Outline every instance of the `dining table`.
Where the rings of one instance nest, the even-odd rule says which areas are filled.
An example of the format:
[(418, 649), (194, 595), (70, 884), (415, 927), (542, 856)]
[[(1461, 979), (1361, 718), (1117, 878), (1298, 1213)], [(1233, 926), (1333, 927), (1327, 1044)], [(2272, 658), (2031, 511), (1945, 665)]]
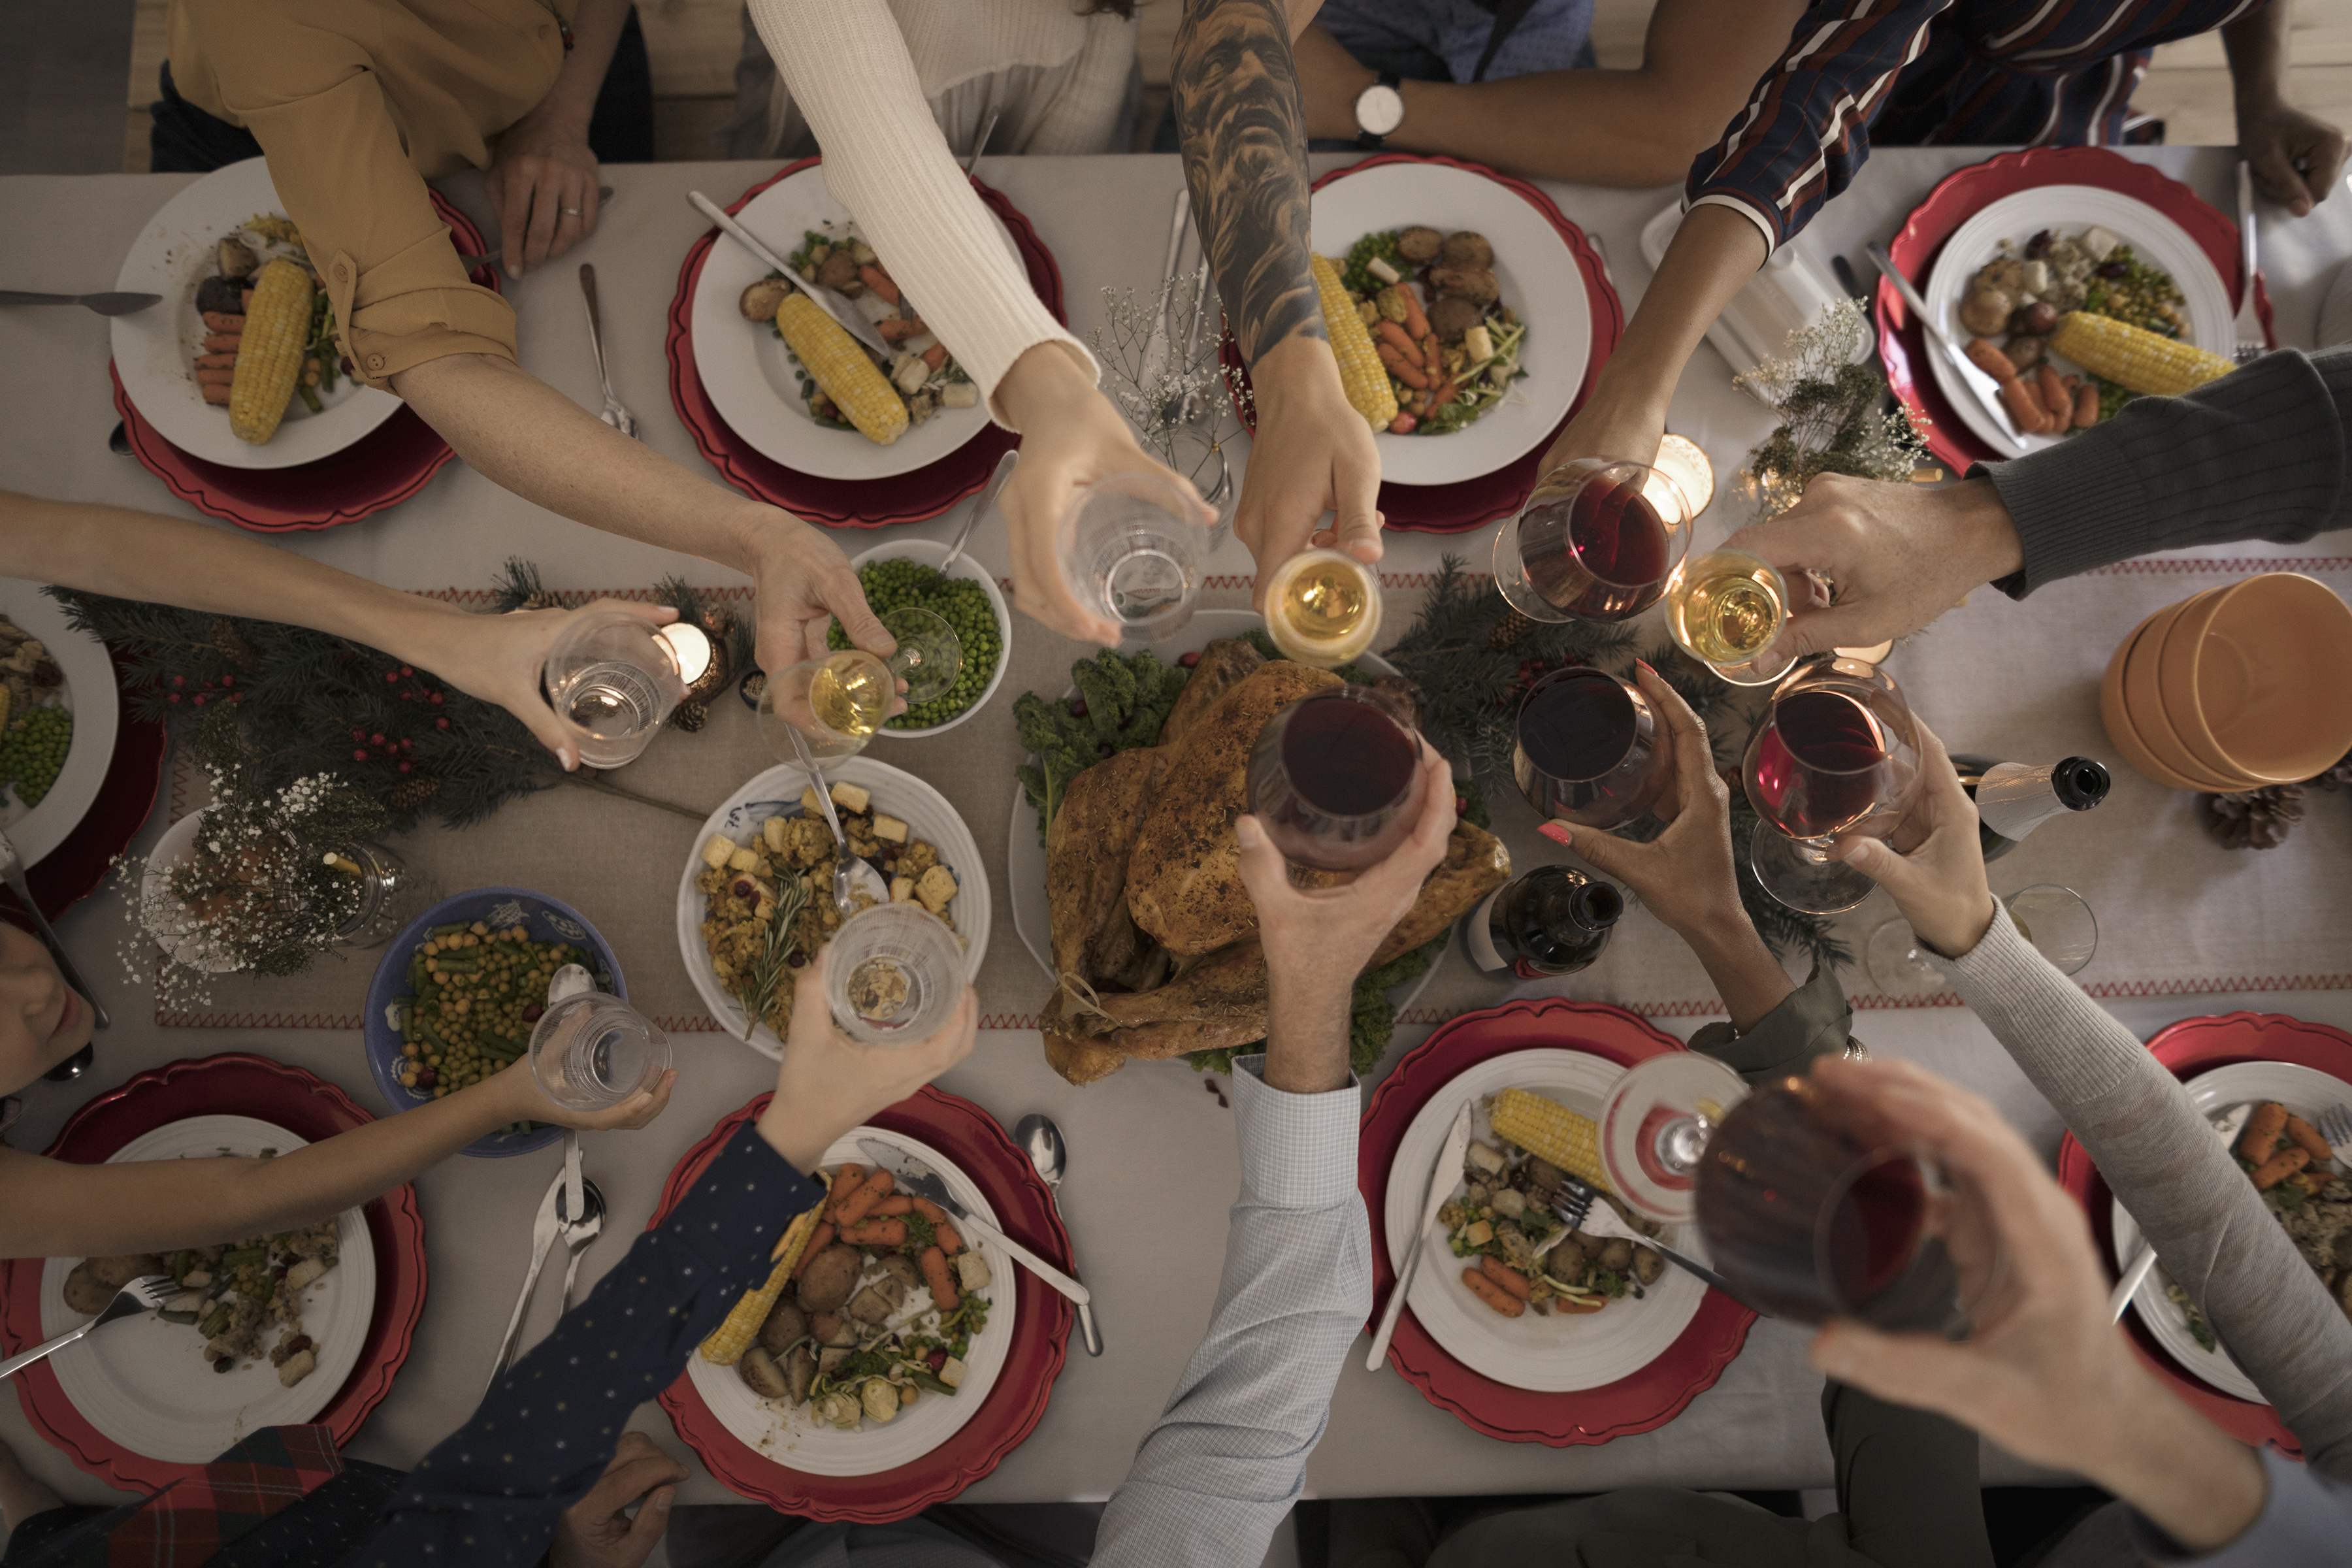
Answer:
[[(2312, 793), (2305, 819), (2278, 848), (2229, 851), (2203, 831), (2197, 802), (2131, 773), (2101, 731), (2096, 687), (2115, 646), (2147, 611), (2215, 583), (2269, 570), (2300, 571), (2352, 590), (2352, 552), (2326, 534), (2305, 544), (2236, 543), (2158, 555), (2052, 584), (2021, 602), (1981, 589), (1891, 656), (1916, 710), (1954, 748), (2041, 763), (2075, 753), (2107, 760), (2116, 784), (2100, 810), (2045, 826), (1991, 869), (1995, 892), (2058, 881), (2080, 890), (2100, 920), (2100, 952), (2076, 979), (2136, 1035), (2194, 1016), (2251, 1008), (2352, 1026), (2352, 795)], [(939, 787), (979, 841), (994, 895), (978, 1049), (940, 1082), (1011, 1127), (1025, 1112), (1052, 1115), (1070, 1151), (1058, 1200), (1107, 1343), (1099, 1359), (1073, 1347), (1034, 1433), (964, 1496), (972, 1503), (1100, 1500), (1118, 1487), (1210, 1320), (1238, 1176), (1231, 1096), (1181, 1060), (1139, 1063), (1077, 1088), (1047, 1068), (1034, 1022), (1049, 984), (1013, 928), (1004, 846), (1018, 831), (1012, 703), (1023, 689), (1058, 693), (1085, 647), (1015, 616), (1006, 678), (988, 709), (948, 736), (878, 740), (867, 753)], [(464, 830), (425, 825), (394, 844), (451, 883), (539, 886), (583, 910), (673, 1033), (679, 1079), (667, 1112), (644, 1131), (584, 1134), (585, 1164), (606, 1195), (605, 1228), (580, 1265), (583, 1291), (615, 1265), (649, 1219), (674, 1163), (718, 1120), (774, 1084), (775, 1067), (697, 1012), (675, 932), (675, 890), (702, 815), (772, 761), (731, 694), (699, 734), (670, 733), (613, 780), (684, 812), (565, 788), (521, 798)], [(1596, 1492), (1617, 1488), (1824, 1489), (1834, 1479), (1803, 1328), (1760, 1321), (1717, 1380), (1656, 1430), (1570, 1448), (1488, 1438), (1352, 1351), (1305, 1479), (1310, 1496)], [(593, 410), (602, 405), (576, 265), (597, 268), (609, 378), (647, 446), (717, 484), (670, 402), (665, 323), (683, 258), (709, 226), (687, 193), (730, 202), (776, 165), (712, 161), (605, 167), (615, 197), (574, 252), (507, 283), (525, 369)], [(356, 1025), (375, 953), (331, 957), (298, 979), (235, 981), (213, 1007), (158, 1010), (148, 950), (114, 881), (58, 921), (63, 942), (113, 1015), (81, 1079), (32, 1087), (9, 1142), (37, 1152), (79, 1104), (137, 1074), (179, 1058), (250, 1050), (308, 1068), (382, 1115)], [(525, 1267), (533, 1213), (561, 1156), (554, 1146), (507, 1160), (453, 1158), (420, 1175), (430, 1290), (406, 1365), (347, 1452), (407, 1467), (457, 1428), (473, 1410)], [(479, 596), (509, 557), (523, 557), (558, 591), (641, 591), (673, 573), (747, 615), (745, 581), (725, 568), (572, 524), (455, 462), (404, 503), (350, 526), (276, 536), (276, 545), (404, 589)], [(83, 310), (0, 310), (0, 484), (32, 493), (194, 516), (134, 460), (113, 452), (107, 322)], [(1176, 156), (988, 157), (977, 174), (1025, 214), (1058, 265), (1069, 323), (1082, 339), (1104, 329), (1108, 299), (1157, 289), (1181, 165)], [(156, 174), (0, 179), (12, 288), (102, 290), (150, 216), (193, 176)], [(1861, 1039), (1989, 1098), (2053, 1161), (2062, 1127), (1983, 1026), (1953, 1001), (1876, 998), (1859, 963), (1844, 972)], [(1592, 969), (1523, 990), (1619, 1005), (1682, 1037), (1719, 1014), (1697, 964), (1649, 913), (1633, 909)], [(1879, 149), (1795, 243), (1873, 278), (1864, 246), (1891, 237), (1938, 182), (2000, 148)], [(1682, 374), (1667, 425), (1704, 449), (1717, 483), (1696, 535), (1703, 549), (1749, 518), (1737, 473), (1774, 420), (1707, 344)], [(2352, 247), (2352, 195), (2342, 190), (2302, 220), (2264, 204), (2262, 259), (2280, 344), (2312, 346), (2325, 294)], [(1651, 276), (1639, 235), (1678, 194), (1541, 182), (1539, 185), (1596, 244), (1629, 316)], [(1381, 567), (1396, 633), (1450, 554), (1486, 572), (1493, 528), (1455, 535), (1392, 531)], [(1412, 1004), (1365, 1093), (1442, 1019), (1511, 995), (1454, 952)], [(0, 1440), (71, 1501), (105, 1502), (116, 1495), (42, 1443), (12, 1399), (0, 1399)], [(2234, 212), (2231, 149), (2126, 149), (2226, 213)], [(688, 1465), (681, 1502), (734, 1502), (649, 1402), (631, 1422)], [(1496, 827), (1521, 867), (1559, 857), (1508, 788), (1489, 791)], [(1231, 540), (1212, 559), (1204, 605), (1245, 609), (1251, 557)], [(927, 521), (835, 534), (850, 553), (901, 538), (952, 538), (962, 503)], [(143, 853), (191, 803), (177, 763), (131, 853)], [(1003, 521), (992, 514), (971, 535), (973, 556), (1000, 580), (1011, 574)], [(2063, 1481), (1987, 1446), (1986, 1484)], [(1852, 950), (1895, 910), (1882, 893), (1837, 922)], [(488, 229), (482, 182), (467, 174), (438, 187)], [(550, 1330), (556, 1292), (542, 1285), (522, 1338), (526, 1349)]]

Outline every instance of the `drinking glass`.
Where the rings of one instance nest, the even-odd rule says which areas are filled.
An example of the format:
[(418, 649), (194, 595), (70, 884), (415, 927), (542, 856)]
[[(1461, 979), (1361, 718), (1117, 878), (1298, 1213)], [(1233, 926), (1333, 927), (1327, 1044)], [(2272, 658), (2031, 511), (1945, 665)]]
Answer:
[(1729, 684), (1751, 686), (1767, 684), (1783, 676), (1793, 662), (1793, 656), (1775, 646), (1787, 619), (1790, 595), (1785, 580), (1773, 565), (1746, 552), (1721, 549), (1685, 561), (1669, 581), (1664, 596), (1667, 629), (1676, 646)]
[(541, 674), (542, 693), (573, 740), (583, 765), (599, 769), (619, 768), (640, 755), (692, 685), (707, 669), (713, 653), (707, 635), (685, 621), (656, 628), (638, 616), (619, 610), (581, 614), (563, 630), (549, 651)]
[(1646, 812), (1664, 788), (1669, 752), (1655, 712), (1638, 689), (1598, 668), (1578, 666), (1549, 671), (1537, 679), (1519, 706), (1512, 765), (1514, 779), (1529, 805), (1546, 816), (1605, 830), (1624, 826)]
[(1160, 642), (1188, 625), (1198, 601), (1202, 563), (1210, 550), (1210, 530), (1201, 522), (1199, 506), (1182, 486), (1157, 472), (1126, 471), (1108, 476), (1082, 490), (1062, 518), (1057, 536), (1057, 561), (1066, 582), (1082, 605), (1120, 626), (1127, 636)]
[(1269, 636), (1285, 658), (1318, 668), (1333, 669), (1367, 651), (1381, 622), (1382, 596), (1376, 571), (1339, 549), (1318, 547), (1303, 551), (1279, 564), (1267, 579), (1265, 624)]
[(827, 956), (827, 999), (836, 1022), (854, 1038), (868, 1046), (909, 1046), (929, 1038), (948, 1024), (960, 1003), (965, 980), (963, 950), (953, 931), (918, 903), (899, 902), (870, 906), (845, 920), (832, 939)]
[[(2002, 900), (2023, 937), (2063, 974), (2073, 975), (2087, 965), (2096, 950), (2097, 924), (2094, 911), (2079, 893), (2060, 884), (2037, 884)], [(1948, 980), (1920, 948), (1907, 921), (1899, 918), (1885, 922), (1873, 931), (1865, 948), (1865, 964), (1872, 980), (1883, 994), (1906, 998), (1938, 994), (1950, 989)]]
[(1916, 788), (1916, 748), (1910, 711), (1899, 687), (1884, 668), (1844, 658), (1817, 655), (1794, 668), (1775, 689), (1770, 712), (1751, 739), (1743, 765), (1745, 791), (1766, 827), (1751, 835), (1750, 864), (1764, 889), (1787, 907), (1823, 914), (1840, 912), (1864, 902), (1876, 884), (1833, 857), (1835, 839), (1847, 834), (1884, 837), (1899, 822)]
[(951, 689), (962, 666), (962, 649), (953, 628), (935, 612), (907, 605), (879, 617), (897, 640), (898, 650), (887, 660), (862, 649), (839, 650), (780, 671), (766, 681), (755, 710), (758, 724), (772, 752), (782, 760), (807, 763), (837, 760), (861, 751), (887, 718), (902, 680), (908, 705), (932, 700)]
[(595, 990), (578, 965), (566, 965), (551, 983), (549, 1005), (535, 1026), (528, 1047), (533, 1076), (543, 1090), (560, 1104), (583, 1111), (599, 1111), (621, 1104), (638, 1092), (653, 1089), (672, 1062), (667, 1036), (623, 1000)]
[(357, 867), (358, 899), (349, 917), (336, 929), (334, 944), (363, 950), (381, 946), (440, 897), (439, 889), (387, 847), (373, 843), (359, 843), (334, 853), (350, 865)]
[(1351, 685), (1312, 694), (1276, 712), (1263, 727), (1251, 754), (1246, 780), (1251, 811), (1263, 823), (1275, 845), (1296, 865), (1328, 871), (1358, 870), (1382, 860), (1410, 836), (1419, 815), (1423, 787), (1419, 737), (1382, 697), (1365, 688)]
[(1496, 586), (1512, 607), (1532, 620), (1556, 623), (1576, 618), (1611, 623), (1633, 617), (1657, 603), (1689, 547), (1694, 514), (1678, 484), (1658, 469), (1626, 458), (1585, 458), (1565, 464), (1544, 476), (1519, 513), (1498, 529), (1493, 550)]

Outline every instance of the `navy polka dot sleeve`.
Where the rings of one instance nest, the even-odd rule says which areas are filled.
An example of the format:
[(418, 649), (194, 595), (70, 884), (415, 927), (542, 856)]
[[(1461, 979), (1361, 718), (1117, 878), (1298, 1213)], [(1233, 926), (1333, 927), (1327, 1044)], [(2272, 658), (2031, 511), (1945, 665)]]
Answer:
[(718, 1327), (740, 1291), (763, 1282), (772, 1268), (770, 1252), (793, 1216), (821, 1200), (822, 1188), (789, 1166), (749, 1125), (734, 1136), (661, 1226), (645, 1233), (580, 1304), (489, 1393), (470, 1421), (421, 1460), (366, 1543), (345, 1561), (355, 1568), (417, 1568), (421, 1563), (532, 1563), (545, 1552), (559, 1514), (588, 1491), (602, 1473), (633, 1410), (674, 1381), (698, 1342)]

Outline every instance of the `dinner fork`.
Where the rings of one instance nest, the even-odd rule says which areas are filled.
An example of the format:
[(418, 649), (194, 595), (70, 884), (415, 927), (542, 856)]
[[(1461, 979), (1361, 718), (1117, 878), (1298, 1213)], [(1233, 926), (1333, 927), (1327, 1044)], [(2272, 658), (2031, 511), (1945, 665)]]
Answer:
[(2254, 194), (2250, 163), (2242, 161), (2237, 171), (2237, 202), (2242, 247), (2242, 299), (2234, 321), (2235, 343), (2233, 357), (2236, 363), (2242, 365), (2268, 352), (2264, 331), (2255, 306), (2255, 284), (2258, 268), (2258, 226), (2254, 208)]
[(137, 1278), (123, 1286), (98, 1315), (85, 1323), (5, 1361), (0, 1361), (0, 1378), (8, 1377), (112, 1321), (158, 1309), (179, 1289), (169, 1275), (149, 1275)]
[(1658, 1239), (1641, 1233), (1622, 1220), (1612, 1206), (1601, 1201), (1598, 1189), (1579, 1178), (1563, 1173), (1560, 1189), (1549, 1202), (1550, 1212), (1565, 1227), (1548, 1239), (1538, 1258), (1574, 1230), (1601, 1239), (1623, 1239), (1652, 1249), (1670, 1262), (1766, 1318), (1774, 1315), (1744, 1300), (1722, 1276)]
[(37, 925), (67, 983), (89, 1003), (96, 1026), (108, 1027), (111, 1020), (87, 984), (82, 980), (28, 889), (22, 858), (5, 833), (0, 833), (0, 879), (5, 879)]
[(610, 382), (601, 334), (601, 316), (593, 264), (583, 263), (580, 268), (580, 279), (585, 300), (591, 340), (605, 405), (598, 417), (626, 437), (635, 438), (637, 433), (635, 417), (616, 396)]
[(2352, 1163), (2352, 1112), (2340, 1105), (2335, 1105), (2322, 1112), (2315, 1126), (2330, 1146), (2332, 1154), (2339, 1164)]

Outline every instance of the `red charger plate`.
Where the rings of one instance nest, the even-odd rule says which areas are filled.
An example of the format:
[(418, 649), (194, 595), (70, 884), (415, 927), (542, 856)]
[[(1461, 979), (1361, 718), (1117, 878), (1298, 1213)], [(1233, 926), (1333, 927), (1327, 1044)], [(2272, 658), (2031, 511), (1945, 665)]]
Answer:
[[(2169, 1070), (2185, 1080), (2216, 1068), (2242, 1061), (2287, 1062), (2308, 1067), (2352, 1085), (2352, 1034), (2281, 1015), (2242, 1012), (2185, 1019), (2157, 1033), (2147, 1048)], [(2186, 1403), (2230, 1435), (2252, 1445), (2274, 1444), (2288, 1455), (2301, 1456), (2301, 1447), (2270, 1405), (2248, 1402), (2218, 1391), (2181, 1368), (2158, 1343), (2135, 1310), (2122, 1320), (2134, 1352)], [(2080, 1143), (2070, 1131), (2062, 1141), (2058, 1170), (2060, 1183), (2084, 1206), (2102, 1262), (2113, 1272), (2112, 1192)]]
[[(344, 1092), (300, 1068), (247, 1053), (226, 1053), (201, 1058), (184, 1058), (142, 1074), (83, 1106), (66, 1124), (46, 1154), (75, 1163), (98, 1163), (139, 1136), (174, 1121), (231, 1110), (273, 1122), (313, 1142), (374, 1120)], [(345, 1446), (384, 1397), (407, 1354), (425, 1299), (427, 1267), (423, 1222), (413, 1185), (404, 1184), (364, 1206), (378, 1274), (374, 1309), (357, 1366), (330, 1405), (315, 1420), (329, 1426), (338, 1446)], [(151, 1493), (201, 1474), (201, 1467), (161, 1461), (121, 1448), (84, 1419), (65, 1394), (46, 1362), (28, 1368), (14, 1380), (29, 1422), (80, 1468), (117, 1488)], [(41, 1342), (40, 1287), (44, 1258), (0, 1260), (0, 1342), (12, 1354)]]
[[(216, 464), (188, 455), (164, 439), (136, 412), (111, 364), (115, 404), (135, 457), (179, 498), (200, 510), (253, 531), (268, 532), (323, 530), (357, 521), (408, 500), (455, 456), (452, 450), (415, 412), (404, 405), (370, 434), (341, 452), (311, 463), (278, 469), (246, 469)], [(487, 247), (476, 225), (436, 191), (427, 190), (436, 212), (451, 229), (453, 244), (461, 256), (479, 253)], [(499, 292), (496, 270), (486, 265), (469, 275), (473, 281)]]
[[(117, 857), (129, 846), (152, 811), (158, 795), (168, 746), (168, 726), (137, 721), (125, 700), (119, 713), (116, 742), (101, 786), (79, 824), (62, 842), (26, 871), (26, 881), (44, 915), (53, 920), (103, 884)], [(0, 889), (0, 908), (21, 909), (12, 890)], [(119, 693), (122, 685), (122, 667), (117, 658), (114, 670)]]
[[(2179, 224), (2210, 259), (2233, 299), (2243, 286), (2239, 233), (2235, 224), (2181, 183), (2105, 148), (2038, 147), (2003, 154), (1948, 175), (1913, 212), (1888, 247), (1891, 258), (1916, 285), (1923, 288), (1944, 240), (1983, 206), (2021, 191), (2049, 184), (2076, 184), (2107, 188), (2145, 202)], [(1978, 462), (2001, 460), (1970, 432), (1927, 369), (1927, 341), (1890, 282), (1881, 279), (1876, 292), (1876, 320), (1882, 361), (1891, 390), (1927, 425), (1929, 450), (1958, 476)], [(2267, 340), (2274, 345), (2271, 308), (2260, 274), (2253, 280), (2256, 308)]]
[[(1482, 164), (1449, 157), (1381, 153), (1315, 180), (1311, 191), (1368, 169), (1396, 163), (1431, 163), (1457, 168), (1481, 176), (1523, 198), (1559, 232), (1576, 259), (1591, 312), (1591, 342), (1585, 376), (1561, 424), (1524, 457), (1486, 475), (1446, 485), (1411, 485), (1382, 481), (1377, 500), (1389, 529), (1444, 533), (1468, 531), (1513, 514), (1523, 505), (1540, 476), (1542, 458), (1583, 404), (1624, 328), (1623, 309), (1590, 240), (1541, 190), (1528, 182), (1502, 175)], [(1220, 358), (1231, 382), (1246, 388), (1249, 376), (1229, 329), (1220, 342)], [(1245, 428), (1255, 431), (1254, 406), (1242, 402), (1236, 388), (1235, 409)]]
[[(817, 1477), (793, 1470), (740, 1441), (711, 1412), (684, 1371), (658, 1397), (680, 1437), (697, 1451), (710, 1472), (735, 1492), (789, 1513), (823, 1521), (886, 1524), (952, 1499), (992, 1471), (1036, 1427), (1065, 1359), (1074, 1310), (1069, 1301), (1024, 1269), (1016, 1270), (1017, 1324), (1009, 1358), (979, 1412), (940, 1447), (901, 1467), (863, 1477)], [(1072, 1267), (1069, 1240), (1046, 1188), (1025, 1156), (990, 1116), (971, 1102), (929, 1087), (870, 1120), (872, 1125), (919, 1140), (947, 1155), (988, 1194), (1003, 1229), (1066, 1271)], [(740, 1128), (758, 1116), (773, 1096), (763, 1093), (722, 1121), (674, 1168), (647, 1228), (660, 1225), (690, 1184)]]
[[(807, 521), (830, 526), (867, 528), (931, 518), (981, 488), (1003, 454), (1019, 445), (1019, 437), (991, 422), (952, 454), (915, 471), (878, 479), (842, 480), (804, 474), (781, 465), (751, 446), (726, 424), (702, 385), (695, 363), (691, 327), (692, 302), (701, 269), (720, 235), (714, 226), (688, 250), (668, 316), (667, 350), (673, 405), (704, 457), (736, 488)], [(1025, 216), (1002, 194), (973, 179), (979, 196), (1005, 224), (1028, 270), (1031, 286), (1057, 321), (1066, 324), (1061, 277), (1055, 261)], [(823, 161), (814, 156), (792, 163), (746, 191), (725, 210), (732, 216), (770, 186)]]
[[(1410, 1310), (1401, 1315), (1388, 1358), (1430, 1401), (1490, 1437), (1558, 1447), (1595, 1445), (1663, 1426), (1715, 1382), (1741, 1349), (1756, 1313), (1710, 1289), (1691, 1322), (1664, 1353), (1614, 1384), (1570, 1393), (1539, 1393), (1506, 1386), (1465, 1367), (1437, 1344)], [(1374, 1094), (1360, 1136), (1359, 1186), (1370, 1217), (1375, 1304), (1382, 1308), (1396, 1281), (1384, 1229), (1385, 1187), (1397, 1148), (1417, 1112), (1464, 1071), (1492, 1058), (1528, 1049), (1576, 1049), (1623, 1066), (1687, 1047), (1627, 1011), (1603, 1005), (1549, 997), (1458, 1016), (1405, 1058)]]

